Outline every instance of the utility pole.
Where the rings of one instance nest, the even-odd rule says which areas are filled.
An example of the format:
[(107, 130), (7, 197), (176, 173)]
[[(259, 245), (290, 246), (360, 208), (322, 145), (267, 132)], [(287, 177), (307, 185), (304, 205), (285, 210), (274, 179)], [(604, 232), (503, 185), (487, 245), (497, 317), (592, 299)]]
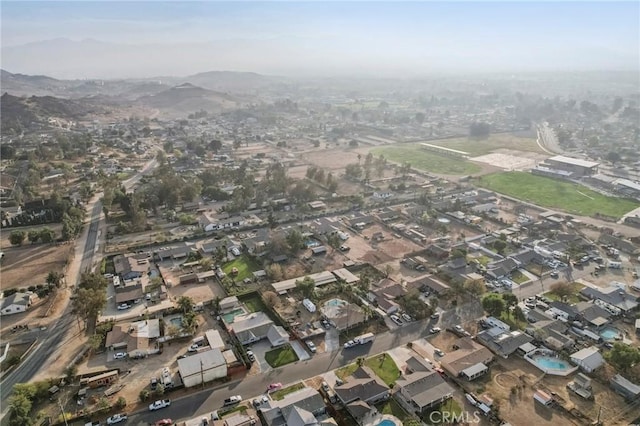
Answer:
[(65, 426), (69, 426), (68, 425), (65, 412), (61, 402), (58, 398), (58, 404), (61, 410), (64, 423), (65, 423)]
[(200, 368), (201, 376), (202, 388), (204, 389), (205, 382), (204, 381), (204, 377), (203, 362), (204, 361), (200, 360)]

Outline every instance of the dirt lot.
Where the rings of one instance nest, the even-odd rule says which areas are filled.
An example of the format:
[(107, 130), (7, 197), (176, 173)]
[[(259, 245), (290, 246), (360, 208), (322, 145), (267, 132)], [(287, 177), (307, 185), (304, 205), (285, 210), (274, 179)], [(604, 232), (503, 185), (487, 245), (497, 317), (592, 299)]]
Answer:
[(304, 158), (309, 162), (321, 168), (333, 171), (344, 169), (348, 164), (357, 163), (359, 152), (362, 156), (366, 155), (366, 151), (363, 155), (359, 150), (341, 149), (328, 149), (323, 151), (309, 152), (305, 153)]
[(18, 247), (3, 248), (4, 256), (0, 270), (2, 277), (0, 287), (3, 291), (10, 288), (23, 287), (45, 283), (47, 275), (51, 271), (63, 272), (63, 268), (73, 253), (73, 245), (69, 244), (60, 245), (38, 244)]
[[(395, 259), (401, 259), (406, 253), (420, 249), (421, 247), (414, 243), (404, 238), (399, 238), (393, 237), (392, 233), (381, 225), (374, 224), (364, 229), (360, 234), (352, 235), (346, 243), (351, 248), (346, 257), (355, 260), (364, 261), (376, 265), (389, 262)], [(371, 238), (376, 232), (382, 232), (385, 238), (384, 240), (373, 244)]]

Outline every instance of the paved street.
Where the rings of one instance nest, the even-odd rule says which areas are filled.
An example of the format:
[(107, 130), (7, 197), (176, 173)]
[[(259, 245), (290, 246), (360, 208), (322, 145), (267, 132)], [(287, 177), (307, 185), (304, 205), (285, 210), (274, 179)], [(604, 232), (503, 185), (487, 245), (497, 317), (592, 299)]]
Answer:
[[(377, 335), (375, 341), (370, 345), (357, 346), (346, 350), (340, 349), (334, 352), (318, 354), (306, 361), (299, 361), (281, 368), (271, 370), (267, 373), (248, 377), (241, 381), (231, 383), (224, 387), (214, 390), (208, 389), (178, 400), (173, 401), (170, 407), (156, 413), (142, 412), (129, 416), (129, 425), (145, 425), (156, 421), (161, 418), (171, 418), (175, 421), (196, 417), (222, 407), (223, 400), (232, 395), (240, 394), (247, 400), (261, 393), (270, 383), (279, 382), (286, 384), (313, 377), (348, 364), (355, 361), (360, 356), (369, 357), (406, 344), (421, 337), (429, 337), (428, 329), (436, 324), (436, 320), (427, 319), (422, 321), (410, 323), (395, 330)], [(481, 313), (479, 302), (475, 301), (465, 306), (461, 306), (444, 315), (439, 325), (444, 328), (452, 325), (458, 321), (469, 321), (478, 318)]]

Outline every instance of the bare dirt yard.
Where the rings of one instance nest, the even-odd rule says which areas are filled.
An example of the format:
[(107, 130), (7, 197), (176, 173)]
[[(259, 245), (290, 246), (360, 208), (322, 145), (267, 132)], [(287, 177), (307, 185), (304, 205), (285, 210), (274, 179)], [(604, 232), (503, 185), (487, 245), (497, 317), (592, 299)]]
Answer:
[(365, 155), (356, 150), (344, 149), (327, 149), (323, 151), (308, 152), (304, 154), (304, 160), (321, 168), (329, 170), (343, 170), (348, 164), (357, 163), (358, 161), (358, 154)]
[(25, 288), (32, 285), (42, 284), (46, 282), (46, 278), (49, 272), (53, 271), (60, 272), (64, 272), (64, 268), (70, 258), (73, 254), (73, 244), (56, 245), (52, 244), (36, 244), (14, 247), (2, 248), (4, 255), (0, 268), (0, 272), (2, 276), (0, 283), (0, 288), (4, 290), (12, 288)]
[[(400, 238), (394, 237), (393, 233), (381, 225), (377, 224), (373, 224), (363, 230), (361, 234), (367, 241), (371, 243), (372, 248), (377, 249), (378, 252), (382, 252), (388, 255), (394, 259), (401, 259), (408, 253), (422, 249), (421, 246), (405, 238)], [(377, 234), (382, 233), (383, 238), (381, 241), (373, 242), (373, 235)]]

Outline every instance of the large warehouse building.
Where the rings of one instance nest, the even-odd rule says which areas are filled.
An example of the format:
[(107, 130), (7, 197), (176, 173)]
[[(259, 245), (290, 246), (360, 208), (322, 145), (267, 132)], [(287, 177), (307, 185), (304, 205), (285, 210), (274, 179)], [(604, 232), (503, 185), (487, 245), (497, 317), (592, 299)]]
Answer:
[(562, 156), (553, 156), (555, 157), (548, 158), (542, 166), (571, 173), (571, 178), (579, 178), (585, 176), (592, 176), (598, 172), (599, 163), (591, 161), (585, 160)]

